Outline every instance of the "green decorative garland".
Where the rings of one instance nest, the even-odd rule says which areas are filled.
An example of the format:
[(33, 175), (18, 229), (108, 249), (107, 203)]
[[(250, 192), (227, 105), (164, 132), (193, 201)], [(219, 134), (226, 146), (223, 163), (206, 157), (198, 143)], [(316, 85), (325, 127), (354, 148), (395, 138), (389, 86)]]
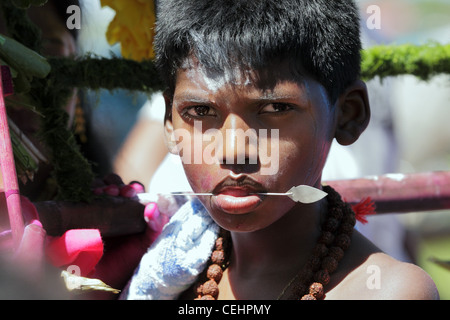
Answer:
[[(87, 57), (77, 60), (61, 58), (49, 60), (53, 70), (49, 76), (52, 86), (71, 88), (75, 87), (84, 88), (113, 90), (118, 88), (132, 90), (151, 92), (163, 89), (163, 85), (160, 81), (155, 67), (152, 61), (138, 62), (120, 58), (113, 58), (109, 59)], [(435, 42), (419, 46), (410, 44), (400, 45), (393, 45), (375, 46), (362, 51), (361, 77), (366, 81), (376, 77), (384, 78), (390, 76), (413, 75), (423, 80), (427, 80), (436, 75), (444, 73), (450, 74), (450, 44), (442, 45)]]
[(117, 89), (125, 89), (133, 91), (143, 91), (149, 93), (163, 89), (162, 83), (159, 79), (156, 69), (152, 61), (145, 61), (139, 62), (121, 58), (100, 58), (87, 57), (77, 60), (62, 58), (51, 58), (49, 61), (52, 67), (52, 71), (48, 76), (49, 85), (61, 88), (72, 88), (76, 87), (90, 89), (106, 89), (111, 91)]
[[(94, 177), (90, 163), (81, 154), (73, 134), (66, 126), (68, 115), (61, 109), (73, 88), (103, 89), (112, 90), (121, 88), (136, 91), (144, 91), (149, 93), (164, 89), (152, 61), (137, 62), (132, 60), (117, 58), (110, 59), (90, 57), (85, 57), (76, 60), (63, 58), (53, 58), (49, 59), (52, 69), (49, 75), (44, 79), (32, 79), (30, 94), (39, 103), (38, 108), (41, 113), (45, 115), (41, 132), (44, 141), (51, 151), (51, 162), (54, 166), (53, 174), (59, 190), (59, 199), (78, 201), (91, 201), (93, 196), (90, 187)], [(423, 46), (408, 45), (376, 46), (362, 52), (362, 76), (364, 80), (369, 80), (377, 76), (381, 78), (406, 74), (412, 74), (424, 80), (441, 73), (450, 74), (450, 45), (441, 45), (434, 42)], [(21, 43), (38, 52), (40, 48), (40, 32), (27, 18), (25, 10), (18, 8), (9, 0), (1, 0), (0, 7), (3, 11), (7, 26), (12, 36)]]
[(392, 45), (376, 46), (363, 51), (362, 54), (362, 62), (361, 66), (363, 79), (368, 80), (377, 76), (381, 78), (392, 76), (406, 75), (408, 74), (413, 75), (423, 80), (427, 80), (436, 75), (444, 73), (450, 74), (450, 44), (443, 45), (432, 42), (427, 44), (419, 46), (409, 44), (399, 45)]

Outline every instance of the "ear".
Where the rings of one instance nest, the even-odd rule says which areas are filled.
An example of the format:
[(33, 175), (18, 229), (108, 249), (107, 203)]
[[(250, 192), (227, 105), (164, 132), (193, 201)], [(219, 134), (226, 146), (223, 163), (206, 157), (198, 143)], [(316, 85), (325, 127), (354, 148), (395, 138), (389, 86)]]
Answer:
[(179, 153), (176, 150), (176, 139), (175, 139), (173, 126), (172, 119), (172, 96), (168, 94), (167, 90), (163, 94), (165, 102), (165, 108), (164, 127), (164, 131), (165, 143), (170, 153), (177, 154)]
[(337, 100), (337, 108), (338, 116), (335, 137), (338, 143), (342, 145), (349, 145), (355, 142), (367, 127), (370, 120), (370, 108), (366, 84), (362, 80), (358, 80), (347, 88), (343, 94)]

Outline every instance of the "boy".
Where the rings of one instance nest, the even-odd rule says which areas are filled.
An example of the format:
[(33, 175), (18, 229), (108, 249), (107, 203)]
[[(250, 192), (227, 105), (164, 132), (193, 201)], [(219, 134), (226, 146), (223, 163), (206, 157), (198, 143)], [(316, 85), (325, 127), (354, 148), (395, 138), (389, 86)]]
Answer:
[[(345, 231), (328, 226), (339, 219), (342, 227), (352, 219), (334, 192), (327, 187), (328, 196), (321, 200), (307, 204), (279, 196), (262, 195), (266, 193), (282, 193), (294, 186), (303, 185), (321, 189), (321, 174), (333, 138), (343, 145), (353, 144), (368, 125), (370, 112), (365, 84), (359, 80), (360, 60), (359, 20), (357, 9), (352, 1), (302, 0), (214, 1), (202, 0), (195, 1), (168, 0), (160, 2), (155, 46), (158, 66), (167, 84), (165, 130), (171, 150), (180, 154), (186, 174), (194, 192), (204, 194), (181, 208), (162, 232), (162, 236), (148, 251), (125, 292), (128, 298), (299, 299), (437, 299), (438, 295), (434, 284), (427, 274), (414, 265), (399, 262), (381, 252), (358, 232)], [(214, 247), (217, 225), (226, 231)], [(222, 257), (228, 250), (221, 250), (229, 236), (229, 257)], [(331, 244), (335, 238), (352, 240), (339, 244)], [(206, 278), (198, 283), (197, 276), (207, 271)], [(370, 283), (373, 270), (379, 275), (375, 282)], [(342, 209), (343, 213), (334, 220), (330, 216)], [(213, 273), (214, 265), (224, 268)], [(241, 132), (246, 133), (243, 140), (238, 138)], [(328, 227), (334, 230), (334, 234), (326, 233)], [(344, 252), (338, 259), (336, 252)], [(324, 240), (328, 234), (332, 240)]]

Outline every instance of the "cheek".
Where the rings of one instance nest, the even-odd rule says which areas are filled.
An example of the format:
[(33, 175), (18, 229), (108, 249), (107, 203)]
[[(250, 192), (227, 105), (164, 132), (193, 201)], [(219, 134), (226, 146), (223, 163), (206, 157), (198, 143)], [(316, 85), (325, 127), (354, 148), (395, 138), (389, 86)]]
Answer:
[(188, 181), (192, 188), (194, 192), (210, 192), (214, 189), (215, 185), (218, 181), (217, 175), (217, 168), (211, 165), (201, 164), (183, 164), (184, 170)]
[(299, 138), (295, 140), (283, 141), (280, 142), (280, 152), (279, 176), (283, 176), (286, 177), (286, 184), (290, 184), (290, 187), (301, 184), (316, 185), (321, 176), (321, 172), (325, 163), (331, 143), (330, 139), (327, 139), (324, 133), (314, 130), (298, 135)]

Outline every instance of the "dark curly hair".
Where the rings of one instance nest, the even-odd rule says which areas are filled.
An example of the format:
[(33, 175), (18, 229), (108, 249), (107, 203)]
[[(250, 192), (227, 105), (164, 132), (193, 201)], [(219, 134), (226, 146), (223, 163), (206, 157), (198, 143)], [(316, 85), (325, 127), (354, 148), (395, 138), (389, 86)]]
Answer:
[(157, 21), (155, 42), (156, 60), (162, 79), (173, 93), (175, 82), (176, 71), (185, 63), (188, 57), (193, 56), (207, 69), (215, 73), (230, 70), (254, 70), (261, 71), (282, 61), (289, 61), (294, 76), (311, 76), (325, 87), (332, 102), (352, 83), (360, 76), (361, 55), (360, 24), (358, 10), (354, 2), (350, 0), (193, 0), (159, 0), (157, 8)]

